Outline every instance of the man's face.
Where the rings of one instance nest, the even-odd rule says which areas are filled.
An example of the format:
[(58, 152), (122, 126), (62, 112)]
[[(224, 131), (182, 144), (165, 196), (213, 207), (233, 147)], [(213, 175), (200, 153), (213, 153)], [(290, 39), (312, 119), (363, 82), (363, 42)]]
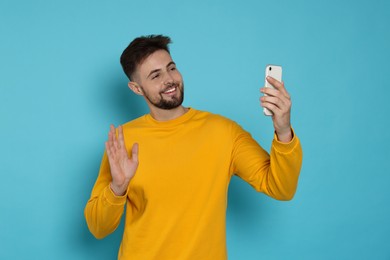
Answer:
[(149, 106), (153, 106), (158, 108), (167, 110), (177, 108), (182, 104), (184, 96), (184, 86), (182, 77), (171, 57), (169, 53), (164, 50), (159, 50), (148, 56), (138, 67), (134, 79), (138, 84), (142, 91), (142, 93), (149, 105)]

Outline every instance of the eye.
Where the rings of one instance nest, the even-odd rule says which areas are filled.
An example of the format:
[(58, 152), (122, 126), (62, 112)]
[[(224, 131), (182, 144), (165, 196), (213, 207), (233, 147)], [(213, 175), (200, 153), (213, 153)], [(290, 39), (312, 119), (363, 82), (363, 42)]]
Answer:
[(157, 73), (158, 74), (154, 74), (152, 77), (152, 80), (157, 78), (161, 75)]
[(171, 67), (170, 70), (172, 71), (176, 70), (176, 67)]

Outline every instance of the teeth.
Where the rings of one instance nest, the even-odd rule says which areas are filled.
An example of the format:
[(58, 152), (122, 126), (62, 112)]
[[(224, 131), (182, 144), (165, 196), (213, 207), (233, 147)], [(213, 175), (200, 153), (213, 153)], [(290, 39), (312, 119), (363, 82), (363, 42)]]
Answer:
[(169, 89), (163, 93), (173, 93), (171, 92), (175, 91), (176, 88), (175, 87), (170, 89)]

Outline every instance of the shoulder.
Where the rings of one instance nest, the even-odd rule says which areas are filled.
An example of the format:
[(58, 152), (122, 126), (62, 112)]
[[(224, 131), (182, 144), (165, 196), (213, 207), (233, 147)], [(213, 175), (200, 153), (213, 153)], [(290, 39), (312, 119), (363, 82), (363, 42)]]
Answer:
[(142, 115), (144, 116), (141, 116), (125, 123), (122, 126), (125, 131), (127, 130), (141, 128), (145, 127), (147, 125), (146, 118), (145, 120), (146, 115)]
[(205, 111), (197, 110), (196, 116), (193, 118), (199, 120), (201, 119), (210, 124), (222, 126), (227, 127), (237, 127), (238, 125), (235, 121), (219, 114), (217, 114)]

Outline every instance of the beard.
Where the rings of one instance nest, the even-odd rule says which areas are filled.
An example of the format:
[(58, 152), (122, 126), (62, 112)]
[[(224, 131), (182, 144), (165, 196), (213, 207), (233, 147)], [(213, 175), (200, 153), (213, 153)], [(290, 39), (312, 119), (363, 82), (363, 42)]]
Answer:
[[(160, 92), (156, 98), (152, 98), (142, 87), (144, 95), (144, 96), (150, 103), (156, 107), (161, 109), (168, 110), (174, 109), (178, 107), (183, 103), (184, 97), (184, 84), (183, 82), (181, 89), (179, 84), (177, 83), (173, 83), (168, 85), (167, 86), (164, 90)], [(178, 91), (179, 95), (178, 97), (174, 96), (172, 96), (169, 100), (164, 98), (163, 94), (162, 93), (168, 89), (174, 87), (176, 87), (176, 91)]]

